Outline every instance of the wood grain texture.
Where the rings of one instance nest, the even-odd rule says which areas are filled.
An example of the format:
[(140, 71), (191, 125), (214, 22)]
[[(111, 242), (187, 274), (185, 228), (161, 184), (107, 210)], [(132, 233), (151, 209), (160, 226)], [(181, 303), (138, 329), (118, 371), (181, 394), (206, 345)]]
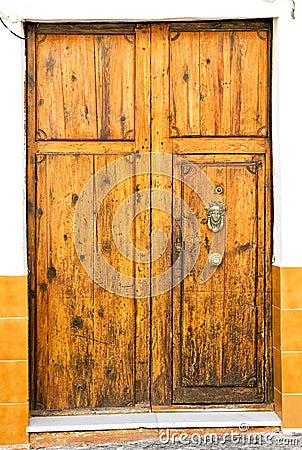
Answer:
[(256, 136), (260, 134), (266, 136), (268, 131), (267, 112), (267, 88), (263, 92), (263, 86), (267, 86), (267, 36), (263, 39), (259, 38), (256, 32), (241, 32), (217, 32), (205, 33), (201, 34), (200, 57), (200, 80), (202, 100), (200, 104), (202, 121), (201, 126), (201, 134), (221, 136), (225, 135), (236, 136), (252, 135)]
[[(94, 334), (95, 338), (94, 353), (93, 389), (95, 405), (104, 407), (131, 406), (135, 404), (134, 392), (135, 382), (135, 321), (135, 291), (132, 298), (121, 297), (114, 292), (115, 283), (121, 283), (118, 277), (119, 272), (134, 278), (134, 264), (132, 260), (135, 255), (122, 256), (118, 248), (119, 241), (115, 242), (112, 226), (113, 218), (117, 208), (133, 191), (135, 179), (129, 178), (115, 187), (105, 198), (102, 205), (95, 204), (94, 209), (98, 212), (96, 226), (94, 233), (98, 246), (108, 262), (117, 272), (107, 283), (112, 287), (109, 291), (94, 283)], [(95, 172), (118, 158), (115, 156), (95, 156), (94, 161)], [(129, 239), (127, 231), (121, 227), (115, 235), (117, 239)], [(97, 261), (97, 253), (95, 253), (94, 268), (95, 273), (102, 270)], [(114, 177), (121, 180), (124, 174), (118, 172), (118, 166), (116, 166)], [(95, 198), (98, 198), (101, 185), (96, 182), (95, 189)]]
[(171, 153), (171, 143), (169, 138), (170, 134), (169, 129), (170, 100), (169, 95), (169, 27), (167, 24), (157, 25), (153, 24), (151, 28), (151, 109), (151, 113), (152, 151), (155, 152)]
[[(138, 24), (136, 27), (136, 67), (140, 68), (136, 72), (136, 85), (139, 91), (135, 99), (135, 146), (137, 153), (149, 153), (151, 149), (150, 122), (151, 122), (151, 72), (150, 59), (151, 37), (150, 25), (146, 24)], [(151, 384), (150, 375), (151, 359), (150, 355), (151, 341), (151, 296), (147, 294), (145, 298), (139, 298), (137, 292), (135, 296), (136, 318), (135, 329), (136, 339), (135, 380), (135, 397), (136, 405), (144, 405), (149, 408), (150, 406), (150, 395)], [(150, 251), (151, 215), (150, 209), (143, 211), (138, 214), (136, 209), (133, 224), (133, 240), (138, 250)], [(144, 262), (137, 260), (135, 264), (135, 277), (138, 279), (148, 279), (150, 275), (151, 267), (150, 261)], [(135, 192), (139, 194), (140, 191), (146, 191), (150, 190), (150, 174), (146, 174), (136, 175), (135, 182)], [(150, 293), (151, 286), (150, 284), (146, 294)], [(148, 199), (151, 201), (151, 192)]]
[(37, 153), (46, 154), (64, 154), (68, 153), (73, 154), (123, 154), (134, 153), (136, 150), (136, 142), (128, 141), (122, 141), (124, 142), (116, 141), (82, 141), (74, 140), (72, 141), (37, 141), (36, 145)]
[(136, 152), (143, 153), (150, 152), (151, 148), (150, 130), (151, 116), (151, 71), (150, 58), (151, 44), (150, 25), (138, 24), (136, 27), (136, 56), (135, 85), (136, 89), (135, 102), (135, 138)]
[(135, 34), (135, 24), (129, 23), (86, 23), (82, 22), (78, 23), (76, 22), (70, 23), (60, 23), (56, 22), (52, 23), (46, 23), (42, 22), (36, 25), (30, 24), (30, 26), (36, 26), (39, 33), (52, 34), (78, 34), (76, 35), (98, 34), (96, 35), (104, 34), (108, 35), (109, 34)]
[(127, 35), (101, 35), (96, 37), (96, 85), (99, 125), (99, 136), (101, 140), (113, 140), (134, 139), (134, 89), (135, 49), (135, 36), (128, 37)]
[(267, 136), (269, 130), (268, 115), (268, 54), (269, 50), (268, 41), (268, 33), (264, 31), (237, 31), (220, 31), (180, 32), (172, 34), (171, 43), (171, 72), (170, 79), (171, 101), (171, 136)]
[[(172, 153), (171, 141), (169, 137), (169, 107), (170, 103), (169, 92), (169, 29), (167, 24), (152, 24), (151, 29), (151, 87), (152, 121), (151, 125), (152, 153)], [(160, 295), (153, 295), (151, 302), (151, 399), (152, 405), (171, 404), (171, 336), (172, 314), (172, 294), (170, 290)], [(152, 264), (152, 276), (154, 277), (164, 272), (171, 264), (171, 237), (172, 229), (171, 217), (166, 213), (157, 209), (152, 209), (152, 231), (160, 228), (166, 235), (169, 243), (167, 249), (163, 256)], [(167, 190), (167, 195), (172, 192), (172, 186), (170, 176), (165, 177), (160, 173), (172, 173), (172, 163), (169, 168), (162, 166), (155, 154), (152, 164), (151, 186), (153, 191), (160, 189)], [(156, 282), (153, 281), (151, 288), (156, 288)], [(152, 241), (152, 245), (156, 247), (156, 242)]]
[(35, 142), (36, 116), (35, 105), (36, 107), (35, 88), (36, 81), (35, 78), (36, 71), (35, 44), (35, 27), (27, 24), (26, 28), (27, 38), (26, 43), (27, 55), (28, 53), (26, 72), (26, 92), (27, 102), (26, 106), (27, 110), (26, 119), (26, 193), (27, 210), (26, 212), (27, 226), (27, 251), (28, 277), (28, 298), (29, 320), (29, 388), (29, 399), (30, 405), (34, 405), (35, 397), (36, 374), (34, 369), (35, 365), (36, 316), (35, 305), (36, 277), (35, 263), (36, 259), (35, 245), (36, 239), (36, 209), (35, 205), (36, 201), (35, 162)]
[[(77, 255), (73, 241), (73, 213), (79, 195), (85, 182), (96, 172), (119, 157), (114, 155), (85, 156), (68, 155), (37, 155), (38, 198), (37, 227), (37, 255), (39, 262), (37, 269), (37, 316), (36, 405), (37, 409), (55, 410), (84, 408), (125, 407), (134, 406), (136, 402), (147, 403), (149, 399), (148, 385), (149, 379), (146, 374), (149, 362), (148, 333), (149, 319), (148, 300), (135, 300), (135, 291), (132, 299), (119, 296), (114, 293), (114, 286), (119, 280), (111, 279), (113, 292), (107, 291), (92, 281), (79, 263), (79, 258), (91, 258), (88, 264), (94, 274), (98, 269), (98, 263), (93, 257), (93, 248), (98, 245), (111, 266), (119, 272), (133, 277), (135, 273), (134, 255), (121, 256), (112, 233), (112, 220), (118, 206), (135, 191), (136, 179), (130, 178), (119, 184), (105, 199), (101, 206), (93, 200), (98, 198), (99, 185), (92, 186), (86, 214), (80, 226), (87, 229), (83, 234), (87, 239), (78, 246), (78, 251), (84, 253)], [(136, 220), (136, 229), (140, 228), (145, 231), (145, 221), (139, 216)], [(91, 218), (94, 210), (98, 211), (96, 230), (92, 228)], [(118, 239), (130, 239), (126, 230), (120, 229)], [(70, 175), (60, 178), (59, 182), (53, 182), (59, 170)], [(81, 177), (74, 177), (75, 170), (81, 158)], [(144, 366), (144, 375), (136, 373), (135, 366)], [(121, 179), (125, 174), (115, 172), (116, 179)]]
[(192, 136), (200, 134), (199, 87), (199, 33), (183, 33), (170, 36), (170, 90), (171, 132), (171, 136)]
[[(86, 179), (93, 175), (92, 157), (83, 157), (80, 170), (78, 166), (78, 158), (73, 156), (58, 157), (56, 156), (40, 157), (37, 161), (38, 200), (37, 205), (37, 297), (36, 301), (37, 315), (37, 353), (36, 368), (37, 372), (36, 401), (37, 409), (50, 409), (73, 408), (81, 406), (89, 406), (93, 361), (92, 349), (93, 335), (93, 322), (91, 301), (93, 297), (93, 284), (78, 261), (73, 241), (73, 216), (76, 197), (80, 192)], [(81, 171), (81, 176), (73, 177), (76, 168)], [(57, 178), (56, 173), (64, 173), (64, 177)]]
[(174, 32), (190, 31), (194, 32), (199, 31), (215, 31), (219, 30), (236, 31), (234, 30), (243, 31), (249, 30), (260, 31), (266, 31), (270, 30), (271, 22), (269, 19), (242, 20), (241, 20), (237, 19), (238, 20), (211, 20), (202, 22), (198, 21), (182, 22), (175, 22), (170, 24), (170, 31)]
[(96, 89), (95, 82), (94, 59), (94, 38), (90, 36), (83, 37), (76, 35), (37, 35), (37, 94), (37, 127), (36, 134), (38, 139), (83, 139), (97, 139), (97, 124), (95, 94)]
[(189, 138), (173, 138), (173, 153), (182, 154), (226, 154), (265, 154), (269, 152), (270, 146), (269, 140), (265, 138), (257, 138), (257, 139), (249, 137), (240, 138), (236, 137), (221, 137), (218, 139), (213, 137), (201, 138), (197, 137), (193, 139)]
[(54, 140), (121, 140), (134, 138), (135, 35), (64, 35), (37, 35), (37, 112), (37, 139)]

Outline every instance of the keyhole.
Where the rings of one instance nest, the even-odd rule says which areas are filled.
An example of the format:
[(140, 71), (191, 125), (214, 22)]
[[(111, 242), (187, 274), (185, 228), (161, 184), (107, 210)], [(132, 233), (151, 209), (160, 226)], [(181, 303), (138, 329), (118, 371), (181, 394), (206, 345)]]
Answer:
[(215, 189), (215, 193), (220, 194), (218, 195), (223, 194), (224, 190), (222, 186), (217, 186)]

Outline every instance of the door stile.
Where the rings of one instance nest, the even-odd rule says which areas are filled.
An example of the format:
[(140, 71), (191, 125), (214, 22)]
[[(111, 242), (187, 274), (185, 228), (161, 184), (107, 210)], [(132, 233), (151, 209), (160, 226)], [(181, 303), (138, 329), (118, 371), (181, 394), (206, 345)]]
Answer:
[[(137, 44), (136, 49), (136, 85), (140, 90), (135, 97), (135, 150), (136, 154), (147, 153), (150, 155), (151, 149), (151, 132), (150, 128), (151, 114), (151, 75), (150, 71), (151, 33), (150, 24), (136, 25)], [(135, 350), (136, 354), (135, 361), (135, 381), (136, 385), (135, 392), (135, 401), (136, 405), (144, 406), (150, 408), (150, 399), (151, 393), (150, 374), (151, 366), (150, 359), (151, 337), (151, 321), (150, 317), (151, 309), (151, 299), (150, 295), (143, 298), (136, 297), (136, 343)], [(151, 219), (151, 215), (149, 211), (143, 211), (136, 220), (135, 235), (136, 247), (146, 249), (150, 247)], [(135, 277), (140, 278), (150, 278), (151, 263), (145, 263), (135, 262)], [(150, 174), (143, 174), (136, 177), (136, 192), (146, 190), (150, 192)]]
[[(151, 24), (151, 107), (152, 167), (151, 184), (152, 192), (161, 189), (172, 194), (172, 162), (168, 168), (155, 154), (159, 153), (172, 154), (172, 145), (169, 135), (169, 24)], [(168, 291), (160, 295), (151, 295), (151, 340), (152, 344), (151, 351), (151, 402), (153, 409), (158, 406), (171, 404), (171, 358), (172, 350), (171, 346), (172, 326), (172, 292)], [(152, 263), (152, 277), (168, 269), (171, 263), (171, 247), (172, 227), (171, 217), (172, 203), (167, 200), (170, 205), (170, 212), (166, 214), (156, 209), (152, 209), (152, 230), (160, 229), (164, 231), (168, 239), (169, 244), (165, 253), (160, 259), (160, 264), (157, 260)], [(152, 288), (156, 290), (156, 282), (152, 281)], [(155, 242), (151, 242), (151, 246), (155, 246)], [(165, 176), (159, 173), (168, 174)]]
[(265, 191), (265, 215), (266, 219), (264, 225), (264, 233), (266, 246), (264, 274), (265, 272), (265, 297), (266, 301), (265, 316), (265, 343), (266, 353), (265, 376), (267, 388), (265, 394), (267, 403), (274, 404), (274, 398), (273, 367), (273, 355), (272, 351), (273, 347), (273, 329), (272, 306), (272, 273), (273, 251), (273, 245), (272, 241), (273, 231), (273, 195), (272, 172), (272, 153), (271, 148), (266, 155)]
[(36, 167), (35, 162), (35, 135), (36, 113), (35, 90), (35, 75), (36, 71), (35, 50), (35, 30), (36, 26), (28, 24), (26, 30), (27, 35), (26, 44), (27, 66), (26, 78), (27, 100), (26, 144), (27, 152), (27, 165), (26, 169), (27, 183), (27, 245), (28, 265), (29, 277), (28, 275), (29, 307), (29, 340), (32, 344), (29, 354), (29, 368), (30, 366), (29, 381), (31, 386), (29, 399), (31, 408), (35, 407), (36, 374), (33, 368), (35, 365), (36, 347), (34, 343), (36, 339), (36, 313), (35, 304), (36, 282), (35, 250), (36, 234), (36, 201), (35, 186), (36, 175), (35, 171)]

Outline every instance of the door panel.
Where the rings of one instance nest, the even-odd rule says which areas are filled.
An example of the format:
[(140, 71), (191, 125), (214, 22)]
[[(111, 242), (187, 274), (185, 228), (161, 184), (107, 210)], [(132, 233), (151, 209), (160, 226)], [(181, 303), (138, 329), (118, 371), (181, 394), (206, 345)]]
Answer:
[(177, 30), (171, 37), (171, 73), (170, 78), (171, 100), (170, 106), (171, 114), (171, 136), (267, 136), (268, 128), (267, 102), (268, 98), (267, 86), (268, 80), (267, 66), (268, 50), (268, 40), (267, 31), (210, 31), (190, 32)]
[(200, 47), (199, 32), (176, 32), (171, 37), (170, 71), (171, 69), (170, 82), (171, 96), (170, 100), (171, 122), (171, 136), (200, 136)]
[[(263, 187), (264, 181), (264, 159), (260, 156), (255, 163), (240, 161), (239, 157), (232, 157), (227, 161), (220, 156), (220, 161), (200, 156), (195, 158), (195, 165), (205, 172), (214, 185), (222, 188), (223, 193), (216, 197), (227, 206), (225, 227), (227, 227), (225, 247), (222, 262), (210, 279), (205, 282), (200, 281), (203, 270), (211, 253), (213, 233), (209, 228), (204, 203), (187, 187), (188, 179), (197, 175), (193, 172), (185, 175), (186, 164), (183, 164), (183, 174), (182, 197), (190, 206), (200, 221), (200, 256), (194, 268), (182, 284), (180, 301), (176, 301), (175, 320), (181, 332), (175, 339), (173, 363), (180, 367), (175, 367), (174, 402), (179, 403), (188, 403), (213, 402), (213, 392), (216, 388), (215, 401), (219, 403), (225, 400), (235, 402), (241, 401), (243, 395), (249, 403), (263, 400), (263, 351), (264, 309), (262, 283), (257, 280), (263, 278), (264, 255), (261, 251), (264, 239), (263, 221), (264, 209)], [(186, 235), (186, 220), (182, 230)]]
[(57, 34), (37, 35), (36, 46), (38, 72), (37, 73), (37, 138), (49, 140), (57, 139), (82, 140), (96, 139), (107, 140), (121, 140), (134, 138), (134, 105), (135, 83), (135, 33), (127, 35), (77, 35)]
[[(94, 282), (94, 402), (95, 406), (101, 405), (105, 407), (117, 407), (134, 405), (135, 374), (134, 370), (135, 362), (135, 331), (136, 315), (134, 299), (125, 298), (108, 291)], [(129, 179), (121, 183), (105, 197), (100, 209), (95, 201), (94, 209), (98, 211), (96, 229), (93, 233), (96, 239), (96, 244), (101, 250), (109, 264), (119, 272), (134, 276), (134, 264), (126, 260), (125, 256), (121, 255), (113, 238), (112, 229), (112, 221), (118, 204), (134, 192), (134, 179)], [(96, 155), (94, 159), (95, 174), (103, 167), (111, 163), (118, 158), (111, 156)], [(101, 187), (96, 179), (95, 188), (95, 198), (98, 198), (98, 191)], [(94, 251), (94, 271), (98, 271), (97, 255)]]
[(37, 116), (36, 135), (37, 139), (97, 139), (97, 133), (95, 91), (95, 73), (89, 69), (94, 59), (94, 36), (89, 36), (85, 39), (76, 35), (43, 35), (37, 35), (36, 44), (36, 63), (38, 68), (36, 81), (37, 87), (36, 99), (37, 107)]

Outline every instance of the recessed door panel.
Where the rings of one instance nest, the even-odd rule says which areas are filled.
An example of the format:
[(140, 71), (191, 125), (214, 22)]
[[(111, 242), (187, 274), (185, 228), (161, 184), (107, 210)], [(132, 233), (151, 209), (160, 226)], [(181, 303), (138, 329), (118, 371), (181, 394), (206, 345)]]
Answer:
[[(190, 274), (182, 283), (180, 290), (180, 296), (175, 299), (175, 322), (181, 331), (175, 337), (173, 362), (180, 367), (174, 367), (175, 383), (174, 402), (179, 403), (213, 403), (213, 393), (216, 388), (215, 402), (237, 402), (244, 397), (249, 403), (263, 400), (263, 377), (264, 319), (263, 284), (264, 254), (262, 250), (264, 241), (264, 159), (258, 156), (257, 161), (246, 161), (234, 156), (227, 161), (199, 156), (194, 158), (196, 171), (192, 170), (186, 173), (186, 163), (182, 164), (183, 183), (178, 187), (184, 200), (194, 212), (200, 224), (200, 252), (198, 260)], [(223, 219), (223, 228), (219, 231), (210, 228), (208, 205), (188, 188), (188, 184), (194, 184), (188, 177), (195, 177), (199, 170), (206, 174), (214, 189), (217, 199), (209, 202), (225, 205), (226, 209)], [(219, 246), (214, 249), (220, 253), (221, 258), (212, 275), (204, 281), (203, 276), (206, 265), (211, 263), (214, 241), (219, 233), (223, 233)], [(190, 226), (184, 218), (183, 233), (187, 233), (186, 226)], [(186, 264), (186, 253), (183, 254), (183, 264)]]

